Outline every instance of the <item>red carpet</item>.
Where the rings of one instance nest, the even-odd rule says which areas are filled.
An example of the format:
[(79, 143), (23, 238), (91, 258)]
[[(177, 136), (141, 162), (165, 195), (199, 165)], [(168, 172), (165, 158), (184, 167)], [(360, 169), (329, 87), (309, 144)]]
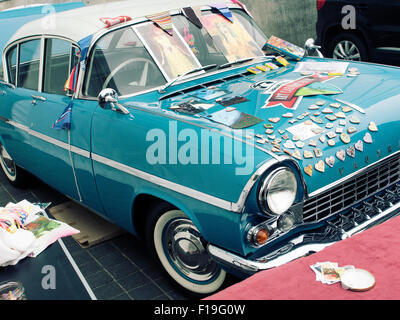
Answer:
[[(353, 300), (360, 300), (364, 299), (373, 300), (400, 300), (400, 217), (396, 217), (378, 226), (333, 245), (316, 254), (293, 261), (277, 268), (260, 272), (245, 280), (214, 295), (205, 300)], [(357, 268), (368, 270), (374, 275), (376, 282), (375, 287), (366, 292), (354, 292), (343, 289), (340, 283), (330, 285), (324, 284), (315, 280), (315, 273), (311, 270), (310, 265), (326, 261), (337, 262), (339, 266), (353, 265)]]

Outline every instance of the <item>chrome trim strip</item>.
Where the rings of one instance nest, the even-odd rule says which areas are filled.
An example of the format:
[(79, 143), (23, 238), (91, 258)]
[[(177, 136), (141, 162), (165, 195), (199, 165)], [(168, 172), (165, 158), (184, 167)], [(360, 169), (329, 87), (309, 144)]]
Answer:
[(230, 211), (233, 211), (234, 204), (228, 201), (212, 196), (185, 186), (180, 185), (175, 183), (139, 170), (134, 168), (109, 159), (96, 154), (92, 153), (92, 158), (93, 160), (106, 165), (113, 168), (158, 185), (165, 188), (169, 189), (182, 194), (213, 205), (220, 208)]
[(339, 180), (336, 181), (309, 194), (309, 197), (313, 197), (319, 194), (336, 186), (337, 185), (342, 183), (347, 180), (352, 178), (357, 175), (362, 173), (372, 167), (383, 161), (400, 153), (400, 150), (399, 150), (381, 159), (377, 162), (375, 162), (363, 168), (344, 177)]
[[(265, 172), (272, 166), (286, 160), (294, 160), (289, 157), (285, 156), (279, 157), (273, 154), (274, 158), (266, 161), (256, 170), (246, 184), (241, 193), (237, 202), (235, 203), (215, 197), (199, 191), (178, 184), (136, 169), (115, 161), (90, 152), (75, 146), (73, 146), (33, 130), (23, 125), (8, 119), (0, 118), (0, 121), (3, 121), (37, 138), (84, 157), (104, 164), (127, 173), (152, 182), (161, 186), (202, 201), (223, 209), (234, 212), (239, 213), (243, 211), (246, 199), (252, 188), (261, 176)], [(263, 149), (253, 145), (251, 143), (225, 133), (220, 133), (226, 136), (252, 145), (269, 154), (268, 150)], [(299, 173), (304, 185), (304, 181), (300, 171)], [(204, 126), (207, 129), (218, 131)], [(195, 124), (201, 127), (201, 125)]]
[[(218, 262), (227, 264), (248, 274), (253, 274), (259, 271), (274, 268), (298, 258), (300, 258), (311, 252), (318, 252), (331, 245), (338, 242), (330, 242), (321, 244), (317, 243), (304, 245), (290, 251), (274, 259), (264, 262), (249, 260), (210, 244), (207, 247), (208, 251), (213, 258)], [(355, 234), (363, 231), (369, 227), (374, 225), (382, 219), (400, 209), (400, 203), (398, 203), (386, 210), (349, 231), (343, 235), (342, 239), (345, 239)], [(303, 242), (297, 240), (301, 237), (294, 239), (290, 242), (294, 245)]]
[(61, 141), (48, 136), (33, 130), (24, 125), (21, 124), (14, 121), (3, 118), (0, 118), (0, 121), (4, 121), (12, 126), (17, 128), (37, 138), (66, 150), (82, 156), (86, 158), (90, 158), (90, 152), (75, 146), (71, 146), (68, 144)]

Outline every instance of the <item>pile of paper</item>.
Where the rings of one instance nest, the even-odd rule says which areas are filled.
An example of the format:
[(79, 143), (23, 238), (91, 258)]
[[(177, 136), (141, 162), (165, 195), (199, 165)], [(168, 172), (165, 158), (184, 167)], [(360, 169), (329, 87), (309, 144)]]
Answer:
[(326, 262), (318, 262), (315, 264), (310, 266), (311, 269), (315, 272), (316, 276), (316, 281), (319, 281), (325, 284), (333, 284), (341, 281), (341, 275), (345, 270), (354, 269), (355, 269), (355, 267), (350, 265), (341, 267), (338, 266), (338, 263), (334, 262), (328, 262), (330, 261)]
[(61, 237), (67, 236), (79, 233), (79, 231), (62, 222), (48, 218), (44, 211), (40, 206), (32, 204), (28, 201), (24, 200), (16, 204), (12, 203), (7, 204), (4, 208), (0, 206), (0, 266), (14, 265), (27, 256), (35, 257), (51, 244)]

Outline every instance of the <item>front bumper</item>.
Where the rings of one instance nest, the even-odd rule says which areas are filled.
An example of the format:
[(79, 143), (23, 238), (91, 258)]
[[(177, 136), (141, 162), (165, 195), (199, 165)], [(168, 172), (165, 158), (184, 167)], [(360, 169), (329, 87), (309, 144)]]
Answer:
[[(335, 220), (326, 221), (324, 225), (320, 227), (318, 233), (313, 233), (320, 236), (309, 237), (310, 233), (309, 231), (303, 233), (288, 241), (279, 248), (262, 257), (253, 260), (244, 258), (213, 245), (208, 245), (208, 251), (212, 258), (220, 264), (228, 268), (236, 270), (247, 275), (251, 275), (259, 271), (274, 268), (296, 259), (318, 252), (331, 245), (379, 224), (400, 214), (400, 198), (396, 203), (388, 202), (386, 208), (382, 209), (378, 207), (373, 208), (375, 212), (373, 216), (367, 214), (361, 209), (355, 209), (347, 216), (341, 215), (337, 216)], [(364, 202), (364, 206), (370, 209), (372, 204)], [(322, 235), (326, 236), (323, 238), (319, 237)]]

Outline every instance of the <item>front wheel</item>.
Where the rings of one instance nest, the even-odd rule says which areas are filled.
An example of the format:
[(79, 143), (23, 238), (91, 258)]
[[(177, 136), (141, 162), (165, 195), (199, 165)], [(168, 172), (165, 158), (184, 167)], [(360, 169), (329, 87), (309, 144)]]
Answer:
[(174, 208), (166, 204), (161, 204), (153, 210), (149, 224), (148, 233), (148, 242), (168, 275), (173, 281), (192, 295), (203, 296), (213, 293), (220, 289), (224, 282), (226, 277), (226, 273), (210, 256), (207, 251), (201, 235), (199, 231), (189, 218), (181, 211)]

